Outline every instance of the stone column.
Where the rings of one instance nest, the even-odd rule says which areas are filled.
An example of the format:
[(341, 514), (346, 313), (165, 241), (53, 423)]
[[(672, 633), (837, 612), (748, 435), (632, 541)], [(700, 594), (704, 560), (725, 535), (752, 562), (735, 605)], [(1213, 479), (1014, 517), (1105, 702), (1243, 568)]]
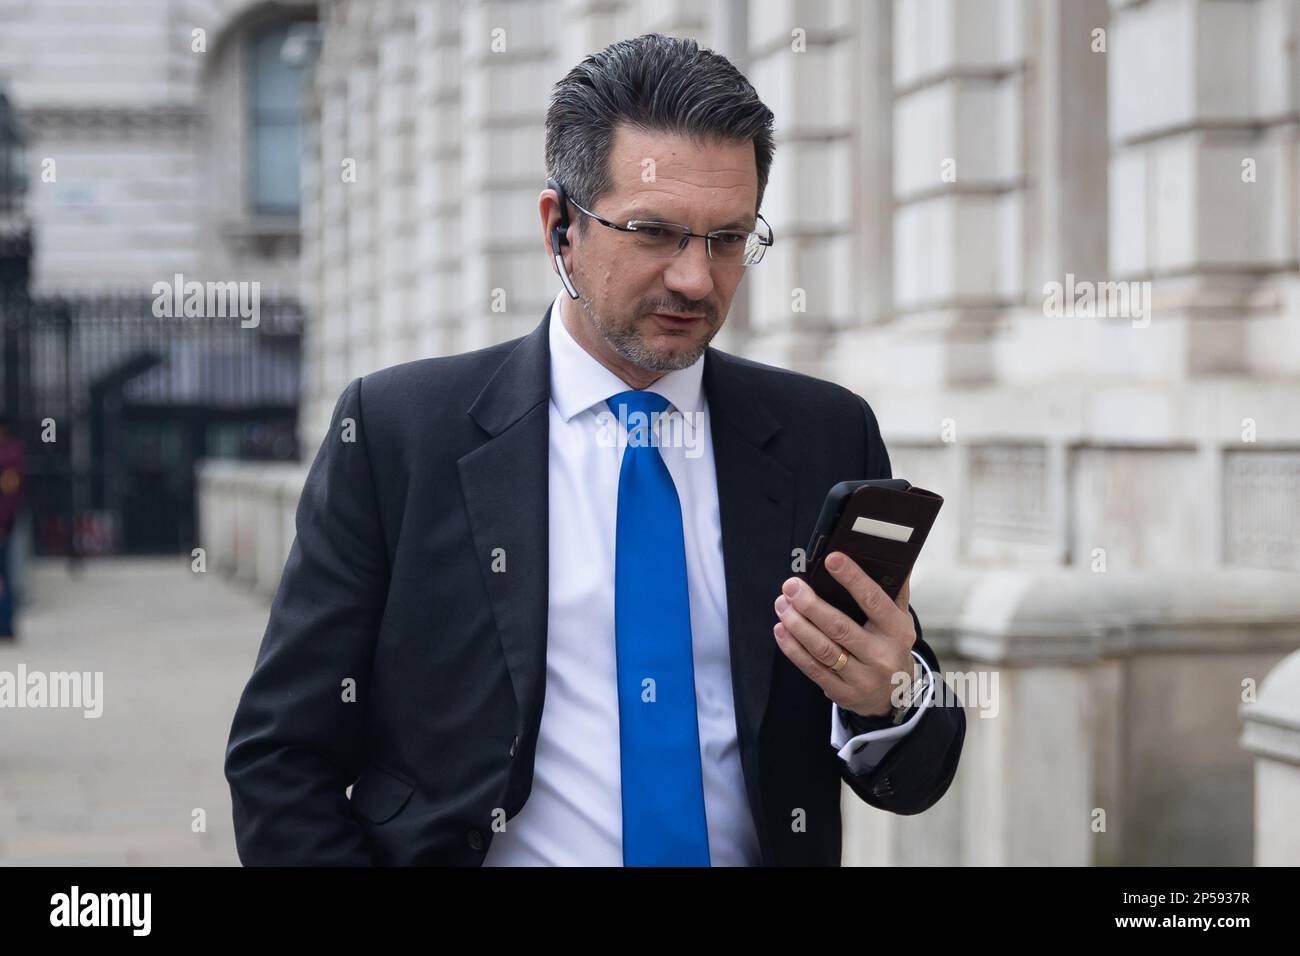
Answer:
[(319, 272), (315, 279), (307, 278), (304, 283), (315, 285), (316, 310), (306, 316), (314, 327), (310, 336), (319, 355), (319, 383), (308, 392), (315, 395), (305, 404), (299, 440), (305, 457), (309, 459), (322, 440), (334, 404), (350, 378), (348, 330), (348, 201), (354, 184), (343, 182), (344, 161), (349, 157), (347, 134), (347, 84), (350, 64), (346, 6), (336, 3), (325, 8), (321, 31), (321, 47), (315, 82), (320, 104), (317, 139), (308, 166), (317, 165), (320, 173), (313, 176), (319, 183), (315, 201), (310, 193), (304, 196), (307, 205), (319, 204), (319, 211), (307, 213), (303, 223), (315, 222), (317, 233), (311, 240), (304, 236), (304, 244), (318, 247)]
[[(1268, 343), (1277, 330), (1264, 328), (1277, 299), (1257, 296), (1262, 278), (1296, 269), (1295, 194), (1296, 85), (1295, 4), (1279, 0), (1157, 0), (1140, 4), (1112, 0), (1109, 64), (1111, 120), (1110, 264), (1113, 278), (1152, 281), (1156, 319), (1145, 333), (1146, 346), (1123, 351), (1133, 379), (1185, 380), (1230, 374), (1297, 374), (1300, 352), (1282, 354)], [(1112, 330), (1109, 354), (1095, 353), (1099, 365), (1125, 344), (1122, 328)]]
[(346, 102), (346, 159), (354, 163), (355, 181), (343, 181), (347, 213), (346, 292), (348, 360), (348, 379), (377, 369), (379, 332), (375, 323), (377, 284), (377, 196), (382, 187), (376, 156), (376, 83), (377, 51), (372, 26), (375, 10), (370, 4), (353, 2), (348, 8), (348, 62)]
[(325, 175), (328, 171), (322, 168), (322, 141), (323, 93), (328, 87), (325, 73), (318, 60), (307, 64), (304, 76), (300, 226), (299, 295), (304, 317), (301, 360), (301, 401), (298, 425), (300, 458), (319, 443), (323, 427), (322, 416), (327, 416), (337, 395), (330, 397), (325, 366), (324, 306), (323, 283), (326, 271), (323, 251)]
[(459, 240), (464, 251), (461, 273), (462, 348), (475, 349), (523, 334), (535, 327), (554, 292), (553, 273), (541, 248), (536, 198), (545, 183), (538, 158), (543, 154), (544, 118), (551, 79), (549, 42), (560, 7), (552, 0), (518, 4), (481, 0), (464, 4), (461, 13), (462, 202)]
[[(1165, 437), (1181, 432), (1190, 441), (1183, 515), (1220, 514), (1221, 521), (1190, 524), (1184, 555), (1194, 562), (1300, 570), (1300, 512), (1293, 506), (1300, 484), (1299, 426), (1291, 408), (1300, 400), (1300, 303), (1297, 264), (1295, 184), (1297, 105), (1296, 4), (1279, 0), (1159, 0), (1139, 5), (1113, 1), (1109, 32), (1110, 128), (1110, 263), (1112, 278), (1147, 284), (1152, 295), (1147, 325), (1129, 329), (1129, 322), (1098, 321), (1092, 348), (1081, 356), (1096, 377), (1122, 377), (1131, 384), (1122, 411), (1128, 430)], [(1168, 552), (1156, 541), (1147, 543), (1152, 555)], [(1107, 411), (1118, 422), (1122, 413), (1116, 401)]]
[[(559, 79), (586, 56), (599, 51), (615, 41), (632, 37), (646, 31), (640, 28), (645, 5), (627, 0), (560, 0), (557, 9), (561, 28), (554, 31), (551, 83)], [(554, 286), (558, 292), (560, 280), (554, 276)]]
[(947, 0), (934, 5), (902, 0), (894, 5), (894, 176), (895, 314), (906, 324), (908, 352), (867, 357), (873, 381), (915, 387), (922, 384), (971, 384), (990, 380), (989, 359), (981, 350), (963, 347), (967, 342), (984, 340), (996, 315), (1019, 299), (1023, 285), (1021, 256), (1023, 97), (1025, 58), (1025, 3)]
[(1258, 699), (1242, 706), (1241, 713), (1245, 726), (1240, 745), (1255, 756), (1254, 866), (1300, 866), (1300, 777), (1300, 650), (1291, 654), (1269, 672), (1259, 689)]
[(419, 356), (414, 316), (412, 310), (417, 271), (414, 190), (414, 122), (415, 62), (419, 54), (415, 45), (415, 22), (416, 0), (383, 0), (376, 6), (377, 61), (375, 168), (380, 186), (377, 191), (376, 272), (378, 284), (374, 319), (379, 338), (375, 366), (384, 368)]
[(417, 292), (413, 312), (418, 324), (418, 350), (420, 355), (433, 356), (459, 352), (458, 334), (461, 323), (461, 202), (460, 25), (457, 0), (435, 0), (418, 4), (415, 9), (416, 56), (415, 137), (415, 183), (413, 195), (416, 211)]
[(776, 116), (778, 146), (764, 203), (764, 215), (772, 225), (777, 243), (749, 276), (751, 335), (744, 351), (758, 360), (821, 374), (837, 329), (854, 323), (861, 291), (855, 278), (863, 273), (854, 257), (859, 248), (853, 197), (856, 159), (861, 142), (855, 133), (860, 91), (857, 82), (864, 48), (854, 36), (859, 26), (880, 13), (880, 6), (826, 2), (811, 4), (784, 3), (752, 5), (749, 14), (749, 78)]

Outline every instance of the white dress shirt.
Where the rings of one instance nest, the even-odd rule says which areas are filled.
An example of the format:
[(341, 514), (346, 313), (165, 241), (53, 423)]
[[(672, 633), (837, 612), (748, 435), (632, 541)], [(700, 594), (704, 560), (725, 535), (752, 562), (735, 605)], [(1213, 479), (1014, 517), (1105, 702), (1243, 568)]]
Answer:
[[(549, 337), (552, 387), (549, 409), (549, 597), (545, 694), (531, 792), (522, 810), (494, 835), (483, 865), (622, 865), (621, 773), (614, 606), (617, 497), (624, 442), (610, 442), (606, 399), (631, 388), (584, 350), (566, 330), (561, 315), (562, 289), (551, 311)], [(659, 450), (676, 487), (683, 518), (703, 788), (711, 863), (716, 866), (756, 865), (762, 861), (741, 767), (732, 687), (719, 504), (701, 357), (689, 368), (667, 372), (649, 387), (700, 427), (684, 441), (659, 443)], [(932, 692), (902, 726), (851, 737), (832, 706), (832, 744), (858, 773), (874, 767), (900, 737), (912, 729), (933, 696)]]

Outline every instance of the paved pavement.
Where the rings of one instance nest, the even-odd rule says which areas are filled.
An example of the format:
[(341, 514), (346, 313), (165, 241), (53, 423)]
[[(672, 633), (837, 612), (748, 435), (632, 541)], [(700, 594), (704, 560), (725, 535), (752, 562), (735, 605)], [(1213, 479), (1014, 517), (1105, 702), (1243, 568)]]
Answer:
[[(170, 558), (120, 558), (89, 560), (75, 577), (63, 561), (37, 560), (29, 567), (27, 599), (17, 623), (18, 642), (0, 641), (0, 674), (69, 671), (103, 671), (102, 716), (87, 719), (81, 709), (0, 708), (0, 865), (236, 865), (229, 791), (222, 772), (224, 750), (235, 706), (253, 664), (270, 608), (264, 600), (212, 572), (192, 573), (187, 556)], [(194, 810), (206, 811), (206, 832), (194, 832)]]

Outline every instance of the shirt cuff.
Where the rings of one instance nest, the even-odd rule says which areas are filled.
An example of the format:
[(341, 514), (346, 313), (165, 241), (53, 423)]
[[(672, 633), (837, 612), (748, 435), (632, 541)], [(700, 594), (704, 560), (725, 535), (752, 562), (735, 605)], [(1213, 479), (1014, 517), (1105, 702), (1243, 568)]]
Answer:
[(871, 772), (900, 740), (914, 729), (933, 700), (936, 686), (931, 670), (922, 656), (912, 651), (913, 656), (919, 661), (926, 675), (932, 675), (924, 699), (914, 704), (908, 719), (899, 725), (869, 732), (850, 737), (850, 732), (840, 720), (838, 705), (833, 702), (831, 716), (831, 743), (837, 750), (838, 756), (846, 762), (853, 773), (860, 775)]

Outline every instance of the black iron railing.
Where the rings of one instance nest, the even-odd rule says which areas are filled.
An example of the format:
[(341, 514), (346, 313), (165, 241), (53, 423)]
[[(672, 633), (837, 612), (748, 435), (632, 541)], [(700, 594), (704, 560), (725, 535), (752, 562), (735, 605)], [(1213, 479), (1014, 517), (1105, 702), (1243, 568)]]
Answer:
[(26, 446), (28, 506), (33, 513), (37, 554), (184, 552), (195, 543), (194, 462), (205, 457), (291, 460), (297, 458), (296, 425), (300, 386), (301, 309), (293, 298), (261, 299), (255, 327), (240, 317), (157, 317), (155, 295), (94, 294), (31, 298), (0, 285), (5, 413)]

